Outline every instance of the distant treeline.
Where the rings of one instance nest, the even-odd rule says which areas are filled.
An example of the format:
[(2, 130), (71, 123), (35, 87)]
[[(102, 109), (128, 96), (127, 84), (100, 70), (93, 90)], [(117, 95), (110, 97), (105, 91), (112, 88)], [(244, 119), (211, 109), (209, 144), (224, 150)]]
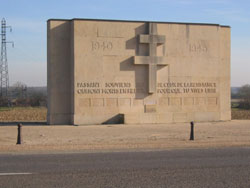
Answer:
[(20, 82), (18, 82), (13, 85), (14, 86), (9, 87), (8, 94), (8, 96), (0, 96), (0, 106), (2, 107), (6, 106), (10, 107), (17, 106), (47, 106), (47, 87), (28, 87), (24, 84)]
[(231, 98), (234, 99), (239, 99), (240, 98), (239, 93), (239, 91), (241, 87), (231, 87)]
[(21, 96), (19, 95), (27, 95), (27, 97), (30, 97), (34, 95), (35, 94), (39, 94), (45, 96), (47, 96), (47, 87), (45, 86), (43, 87), (29, 87), (23, 88), (11, 87), (9, 88), (10, 92), (11, 99), (12, 98), (17, 98)]
[(232, 87), (231, 90), (231, 98), (234, 99), (239, 99), (237, 100), (232, 100), (232, 107), (236, 108), (249, 109), (250, 109), (250, 85), (248, 84), (247, 84), (240, 87)]

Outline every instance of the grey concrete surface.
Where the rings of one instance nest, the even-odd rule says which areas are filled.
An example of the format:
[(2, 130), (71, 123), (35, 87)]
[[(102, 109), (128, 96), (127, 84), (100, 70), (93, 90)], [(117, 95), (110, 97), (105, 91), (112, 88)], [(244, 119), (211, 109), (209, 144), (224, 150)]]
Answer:
[[(250, 180), (249, 176), (250, 170), (250, 148), (229, 148), (225, 149), (200, 149), (178, 150), (153, 151), (141, 152), (94, 153), (56, 154), (10, 155), (0, 155), (0, 185), (5, 188), (12, 187), (23, 187), (27, 188), (32, 187), (68, 187), (131, 187), (151, 187), (155, 188), (160, 187), (183, 187), (187, 188), (202, 187), (250, 187)], [(32, 173), (30, 174), (14, 174), (16, 173)]]

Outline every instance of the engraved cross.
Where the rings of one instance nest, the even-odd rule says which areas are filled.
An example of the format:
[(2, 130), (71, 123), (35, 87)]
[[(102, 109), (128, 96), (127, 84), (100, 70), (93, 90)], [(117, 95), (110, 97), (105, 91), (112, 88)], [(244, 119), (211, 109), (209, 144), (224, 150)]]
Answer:
[(165, 42), (165, 36), (161, 35), (157, 35), (157, 27), (156, 23), (149, 23), (149, 34), (147, 35), (143, 34), (139, 35), (139, 42), (141, 43), (145, 43), (149, 44), (149, 56), (134, 56), (134, 64), (143, 65), (148, 65), (149, 67), (149, 81), (148, 79), (149, 85), (149, 93), (154, 93), (156, 92), (157, 78), (157, 65), (167, 65), (166, 61), (165, 63), (164, 60), (165, 58), (162, 56), (157, 56), (157, 45), (160, 44), (164, 44)]

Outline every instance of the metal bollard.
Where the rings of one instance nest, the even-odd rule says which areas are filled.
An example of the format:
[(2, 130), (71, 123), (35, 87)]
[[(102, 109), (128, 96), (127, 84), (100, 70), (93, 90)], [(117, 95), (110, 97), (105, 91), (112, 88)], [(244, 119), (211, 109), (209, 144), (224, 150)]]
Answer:
[(191, 124), (191, 129), (190, 136), (190, 140), (194, 140), (194, 122), (193, 121), (189, 124)]
[(20, 123), (16, 126), (18, 126), (18, 132), (17, 139), (17, 143), (15, 144), (21, 144), (22, 140), (21, 136), (21, 132), (22, 124)]

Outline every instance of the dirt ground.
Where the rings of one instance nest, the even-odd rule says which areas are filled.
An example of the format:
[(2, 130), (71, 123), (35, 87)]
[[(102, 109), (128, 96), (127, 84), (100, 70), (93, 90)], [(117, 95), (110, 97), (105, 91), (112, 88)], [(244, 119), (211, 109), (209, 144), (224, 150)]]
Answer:
[(234, 120), (225, 122), (195, 123), (195, 141), (189, 141), (190, 133), (190, 124), (186, 123), (170, 124), (155, 124), (133, 125), (101, 125), (79, 126), (47, 126), (43, 125), (39, 126), (22, 126), (22, 136), (23, 140), (22, 145), (16, 145), (17, 137), (17, 126), (0, 126), (0, 153), (45, 152), (70, 152), (87, 151), (126, 150), (165, 149), (188, 148), (200, 148), (223, 147), (250, 146), (250, 120)]
[(239, 119), (243, 120), (246, 119), (244, 120), (248, 119), (249, 121), (250, 117), (250, 110), (245, 110), (235, 109), (233, 108), (231, 112), (232, 118), (233, 119)]
[(38, 122), (42, 121), (46, 121), (47, 111), (48, 110), (44, 107), (16, 107), (14, 108), (0, 108), (0, 122), (14, 122), (23, 121), (27, 122), (32, 121)]
[[(195, 141), (189, 141), (190, 131), (190, 127), (189, 123), (168, 124), (123, 125), (102, 125), (80, 126), (45, 126), (47, 108), (35, 108), (27, 107), (25, 108), (0, 108), (0, 119), (1, 125), (4, 125), (4, 122), (31, 122), (28, 126), (23, 126), (22, 131), (22, 136), (23, 140), (22, 145), (16, 145), (17, 135), (17, 127), (15, 126), (0, 126), (0, 153), (44, 152), (60, 152), (69, 151), (73, 152), (82, 151), (124, 150), (125, 149), (133, 150), (148, 149), (159, 149), (215, 147), (250, 146), (250, 120), (234, 120), (226, 122), (195, 123)], [(250, 119), (250, 111), (238, 111), (232, 110), (232, 119)], [(33, 127), (32, 122), (36, 122)]]

